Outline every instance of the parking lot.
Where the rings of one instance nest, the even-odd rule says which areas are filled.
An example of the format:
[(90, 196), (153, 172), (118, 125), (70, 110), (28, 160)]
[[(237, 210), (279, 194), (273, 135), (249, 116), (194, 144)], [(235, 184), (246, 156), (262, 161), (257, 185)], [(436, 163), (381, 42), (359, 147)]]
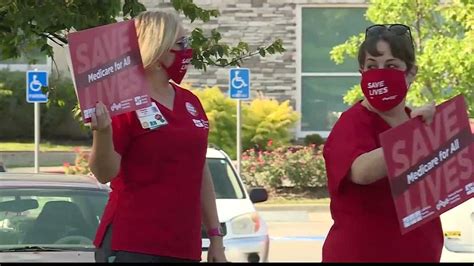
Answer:
[(321, 250), (326, 235), (332, 224), (329, 211), (327, 210), (320, 210), (315, 212), (295, 211), (267, 211), (261, 212), (262, 217), (267, 219), (267, 223), (271, 240), (270, 243), (269, 262), (320, 262), (322, 258)]
[[(269, 208), (260, 209), (260, 214), (267, 222), (271, 239), (270, 243), (269, 262), (321, 262), (322, 256), (322, 247), (326, 235), (332, 225), (332, 221), (329, 210), (327, 206), (315, 206), (311, 207), (298, 206), (294, 207), (287, 207), (287, 209), (276, 209), (272, 210)], [(474, 262), (474, 255), (471, 253), (461, 253), (449, 252), (444, 248), (441, 262)], [(297, 210), (287, 210), (292, 208)]]

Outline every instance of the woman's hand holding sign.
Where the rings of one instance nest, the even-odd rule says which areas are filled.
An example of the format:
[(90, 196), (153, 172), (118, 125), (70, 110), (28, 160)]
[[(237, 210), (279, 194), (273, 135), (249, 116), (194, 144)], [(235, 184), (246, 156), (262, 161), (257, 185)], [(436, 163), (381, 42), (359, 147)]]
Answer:
[(413, 110), (410, 115), (412, 119), (413, 118), (419, 116), (421, 116), (422, 120), (428, 125), (431, 124), (432, 121), (436, 111), (436, 107), (434, 102), (433, 102)]
[(109, 113), (106, 107), (102, 102), (98, 102), (96, 105), (95, 113), (92, 113), (91, 118), (91, 126), (92, 130), (101, 132), (110, 129), (111, 123), (111, 118)]
[(93, 131), (93, 142), (91, 154), (89, 161), (91, 171), (101, 183), (106, 183), (111, 181), (118, 173), (120, 165), (121, 157), (115, 150), (113, 142), (112, 126), (111, 125), (112, 120), (106, 106), (101, 102), (96, 103), (95, 112), (91, 114), (91, 127)]
[[(361, 155), (355, 159), (351, 168), (351, 180), (355, 183), (361, 185), (365, 185), (370, 184), (379, 180), (387, 175), (387, 168), (382, 148), (381, 147), (368, 152)], [(434, 103), (431, 103), (415, 109), (411, 112), (410, 117), (413, 118), (420, 116), (422, 120), (428, 127), (432, 122), (436, 112), (436, 107)]]

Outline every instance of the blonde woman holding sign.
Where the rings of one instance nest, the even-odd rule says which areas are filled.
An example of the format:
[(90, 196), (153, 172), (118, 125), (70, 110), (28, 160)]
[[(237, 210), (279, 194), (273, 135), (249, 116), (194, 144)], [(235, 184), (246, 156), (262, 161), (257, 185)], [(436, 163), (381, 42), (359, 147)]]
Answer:
[[(211, 242), (208, 253), (208, 262), (225, 262), (224, 247), (217, 214), (212, 178), (205, 162), (209, 132), (208, 120), (199, 99), (189, 91), (182, 88), (178, 85), (182, 80), (192, 57), (189, 41), (177, 16), (159, 11), (153, 12), (147, 11), (139, 15), (135, 20), (142, 59), (151, 89), (152, 106), (144, 109), (111, 118), (103, 104), (97, 103), (96, 112), (92, 117), (93, 145), (90, 162), (90, 169), (101, 183), (111, 182), (112, 191), (98, 230), (95, 242), (97, 247), (96, 258), (98, 262), (112, 261), (115, 256), (115, 262), (199, 262), (201, 258), (201, 221), (205, 226)], [(194, 120), (199, 120), (203, 126), (197, 126)]]

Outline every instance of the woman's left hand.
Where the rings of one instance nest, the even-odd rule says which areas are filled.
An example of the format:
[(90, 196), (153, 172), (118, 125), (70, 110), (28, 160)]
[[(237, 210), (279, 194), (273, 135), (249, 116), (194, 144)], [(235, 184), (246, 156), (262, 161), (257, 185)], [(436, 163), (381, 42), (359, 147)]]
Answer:
[(213, 244), (211, 241), (211, 243), (208, 250), (207, 257), (207, 261), (210, 262), (227, 262), (227, 260), (225, 256), (224, 249), (223, 245)]
[(413, 118), (419, 116), (421, 116), (422, 120), (428, 125), (431, 124), (432, 121), (434, 117), (436, 111), (436, 107), (434, 102), (433, 102), (416, 109), (414, 109), (411, 113), (411, 117)]

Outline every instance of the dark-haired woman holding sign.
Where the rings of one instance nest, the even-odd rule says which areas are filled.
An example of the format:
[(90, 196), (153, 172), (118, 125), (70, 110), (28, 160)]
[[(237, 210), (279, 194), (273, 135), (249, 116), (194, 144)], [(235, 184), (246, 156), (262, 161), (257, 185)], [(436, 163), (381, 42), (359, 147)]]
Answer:
[(325, 159), (328, 177), (328, 184), (331, 200), (331, 212), (334, 223), (323, 246), (323, 262), (439, 262), (443, 243), (443, 235), (439, 217), (404, 235), (401, 233), (387, 175), (387, 169), (379, 138), (380, 134), (407, 121), (412, 117), (421, 116), (425, 122), (430, 123), (435, 112), (433, 103), (411, 112), (406, 106), (405, 101), (410, 84), (414, 81), (417, 70), (414, 47), (409, 27), (401, 24), (390, 25), (374, 25), (366, 28), (366, 37), (359, 50), (358, 60), (362, 76), (361, 86), (365, 99), (357, 103), (343, 113), (335, 125), (325, 145), (323, 154)]

